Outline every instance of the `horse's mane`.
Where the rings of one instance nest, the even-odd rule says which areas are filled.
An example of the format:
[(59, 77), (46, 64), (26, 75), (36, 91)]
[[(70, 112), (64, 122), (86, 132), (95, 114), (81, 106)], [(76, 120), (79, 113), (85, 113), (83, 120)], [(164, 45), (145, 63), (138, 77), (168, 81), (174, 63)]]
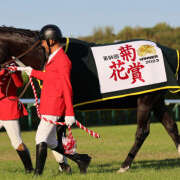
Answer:
[(22, 36), (34, 37), (38, 36), (39, 32), (40, 31), (34, 31), (27, 29), (16, 28), (14, 27), (0, 26), (0, 32), (12, 34), (16, 33)]

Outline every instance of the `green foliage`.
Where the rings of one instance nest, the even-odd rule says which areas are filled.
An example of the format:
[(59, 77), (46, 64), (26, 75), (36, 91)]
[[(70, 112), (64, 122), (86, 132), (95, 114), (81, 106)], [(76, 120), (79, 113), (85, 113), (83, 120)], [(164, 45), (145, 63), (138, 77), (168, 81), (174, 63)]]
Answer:
[(98, 27), (99, 28), (94, 28), (93, 32), (93, 36), (81, 37), (78, 39), (83, 39), (84, 41), (93, 42), (100, 43), (98, 44), (105, 43), (110, 43), (114, 42), (115, 38), (116, 38), (114, 32), (114, 28), (109, 26), (108, 26), (104, 28)]
[(116, 34), (115, 35), (113, 27), (109, 27), (109, 26), (102, 28), (103, 27), (95, 28), (92, 35), (85, 37), (79, 37), (79, 39), (84, 40), (89, 42), (104, 43), (108, 43), (117, 41), (121, 41), (135, 39), (145, 39), (154, 41), (171, 48), (180, 49), (180, 27), (172, 27), (165, 22), (162, 22), (157, 24), (153, 27), (144, 28), (142, 27), (137, 27), (131, 28), (133, 27), (127, 26), (125, 27)]

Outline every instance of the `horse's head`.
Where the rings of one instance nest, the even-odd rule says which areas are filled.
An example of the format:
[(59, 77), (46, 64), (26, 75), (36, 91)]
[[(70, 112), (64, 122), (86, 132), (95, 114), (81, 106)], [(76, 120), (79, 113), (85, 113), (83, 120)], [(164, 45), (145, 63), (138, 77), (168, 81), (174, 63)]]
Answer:
[[(0, 64), (2, 64), (10, 60), (12, 56), (18, 57), (26, 51), (37, 41), (39, 32), (38, 31), (34, 31), (9, 27), (0, 27)], [(41, 69), (45, 62), (45, 55), (43, 49), (40, 47), (42, 46), (38, 46), (26, 54), (20, 59), (25, 65), (30, 66), (31, 66), (36, 69)]]

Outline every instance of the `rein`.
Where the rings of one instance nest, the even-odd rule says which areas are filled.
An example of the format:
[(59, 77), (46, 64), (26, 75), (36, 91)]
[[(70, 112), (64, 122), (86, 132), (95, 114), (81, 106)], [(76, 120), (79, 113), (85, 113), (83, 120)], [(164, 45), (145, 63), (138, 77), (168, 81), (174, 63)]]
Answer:
[[(19, 59), (25, 56), (26, 55), (36, 47), (40, 42), (40, 40), (37, 40), (30, 48), (15, 58)], [(14, 59), (11, 59), (1, 65), (1, 68), (6, 66), (11, 63), (14, 62)]]
[[(10, 78), (7, 85), (6, 90), (6, 94), (3, 98), (2, 96), (2, 99), (6, 97), (8, 97), (9, 100), (13, 101), (17, 101), (23, 96), (27, 89), (30, 84), (30, 81), (28, 81), (28, 84), (27, 82), (23, 90), (18, 97), (17, 97), (13, 99), (9, 98), (8, 93), (9, 86), (12, 79), (10, 76)], [(1, 99), (0, 98), (0, 100), (1, 100)]]
[[(19, 59), (23, 57), (33, 50), (40, 42), (40, 40), (37, 40), (31, 47), (24, 52), (18, 56), (9, 60), (1, 65), (0, 66), (2, 68), (4, 68), (9, 64), (15, 61), (17, 60), (15, 59)], [(8, 98), (9, 100), (16, 101), (23, 96), (25, 92), (30, 84), (30, 80), (25, 86), (22, 92), (21, 93), (17, 98), (13, 99)], [(0, 100), (6, 97), (8, 97), (8, 91), (11, 80), (11, 76), (10, 78), (7, 85), (6, 92), (5, 96), (1, 98), (0, 99)]]

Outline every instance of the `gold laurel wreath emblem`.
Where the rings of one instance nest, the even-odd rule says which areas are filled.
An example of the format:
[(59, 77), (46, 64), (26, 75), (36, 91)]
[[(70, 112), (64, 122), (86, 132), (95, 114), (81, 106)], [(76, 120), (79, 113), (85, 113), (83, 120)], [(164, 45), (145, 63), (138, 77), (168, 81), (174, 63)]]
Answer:
[(139, 47), (137, 51), (138, 55), (141, 56), (141, 57), (146, 55), (147, 54), (156, 54), (156, 51), (154, 46), (150, 45), (143, 45)]

